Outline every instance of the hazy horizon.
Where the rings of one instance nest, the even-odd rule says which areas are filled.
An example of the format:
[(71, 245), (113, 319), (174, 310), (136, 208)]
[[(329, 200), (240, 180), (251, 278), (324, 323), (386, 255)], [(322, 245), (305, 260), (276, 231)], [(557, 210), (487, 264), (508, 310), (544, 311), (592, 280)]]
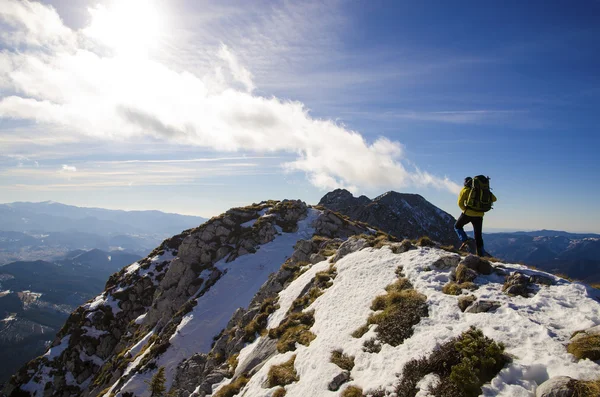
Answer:
[(485, 219), (484, 229), (530, 230), (547, 229), (600, 233), (600, 212), (594, 198), (600, 196), (598, 150), (599, 146), (600, 58), (597, 50), (599, 1), (536, 3), (510, 1), (495, 5), (472, 1), (456, 3), (348, 2), (344, 0), (291, 2), (259, 0), (250, 4), (238, 0), (197, 2), (190, 0), (3, 0), (0, 9), (0, 201), (54, 201), (79, 206), (132, 210), (151, 210), (207, 217), (261, 200), (296, 198), (315, 205), (325, 193), (338, 187), (373, 198), (387, 190), (419, 194), (456, 218), (461, 212), (455, 202), (465, 176), (489, 175), (498, 202)]

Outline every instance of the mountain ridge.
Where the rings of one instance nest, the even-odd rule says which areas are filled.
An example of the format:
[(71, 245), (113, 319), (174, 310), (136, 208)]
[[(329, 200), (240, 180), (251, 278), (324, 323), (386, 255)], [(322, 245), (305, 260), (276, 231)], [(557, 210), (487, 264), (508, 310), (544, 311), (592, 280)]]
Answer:
[(344, 189), (337, 189), (325, 195), (320, 201), (319, 205), (332, 210), (337, 211), (357, 221), (361, 221), (377, 227), (386, 232), (398, 238), (416, 239), (422, 236), (428, 236), (445, 244), (455, 245), (458, 240), (453, 228), (456, 220), (449, 214), (431, 204), (420, 195), (390, 191), (384, 193), (371, 200), (365, 196), (354, 197), (350, 192)]
[[(7, 394), (23, 392), (56, 396), (149, 396), (148, 383), (162, 372), (164, 385), (174, 396), (281, 396), (329, 395), (331, 389), (345, 392), (361, 387), (369, 395), (384, 395), (412, 383), (401, 377), (416, 359), (461, 338), (480, 338), (478, 329), (469, 334), (470, 324), (506, 345), (511, 357), (491, 377), (475, 387), (503, 396), (530, 395), (546, 381), (563, 374), (588, 382), (600, 367), (590, 360), (574, 360), (566, 348), (573, 332), (596, 325), (600, 315), (599, 292), (525, 266), (484, 261), (464, 253), (449, 252), (430, 239), (400, 241), (385, 232), (321, 206), (311, 207), (300, 201), (286, 200), (264, 202), (230, 210), (198, 227), (167, 239), (148, 256), (111, 276), (103, 293), (74, 311), (46, 354), (23, 368), (3, 391)], [(429, 381), (408, 387), (415, 392), (432, 387), (461, 387), (433, 369), (421, 374)], [(357, 365), (343, 371), (328, 359), (337, 348), (350, 355)], [(270, 379), (272, 371), (290, 361), (295, 376), (280, 384)], [(565, 309), (577, 304), (586, 309), (574, 312)], [(383, 314), (401, 316), (390, 323)], [(535, 319), (537, 325), (533, 334), (528, 330)], [(536, 316), (536, 310), (549, 316)]]

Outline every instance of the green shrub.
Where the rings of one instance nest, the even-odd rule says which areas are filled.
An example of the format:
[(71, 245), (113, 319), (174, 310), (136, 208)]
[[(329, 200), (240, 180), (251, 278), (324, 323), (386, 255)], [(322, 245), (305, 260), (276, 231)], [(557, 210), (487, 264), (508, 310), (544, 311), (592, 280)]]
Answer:
[(335, 364), (342, 369), (347, 371), (351, 371), (355, 365), (354, 362), (355, 356), (350, 356), (346, 354), (341, 350), (334, 350), (331, 355), (330, 361)]
[(363, 393), (362, 388), (355, 386), (350, 386), (348, 387), (342, 391), (341, 396), (342, 397), (363, 397)]
[(379, 353), (381, 350), (381, 344), (374, 338), (368, 340), (363, 343), (363, 350), (364, 352), (373, 353)]
[(270, 388), (277, 386), (284, 386), (290, 384), (299, 380), (294, 365), (296, 357), (294, 354), (288, 361), (284, 363), (279, 365), (275, 365), (270, 368), (267, 377), (267, 386)]
[(597, 334), (593, 335), (587, 335), (581, 336), (570, 342), (567, 347), (567, 351), (572, 354), (578, 359), (589, 359), (593, 361), (600, 360), (600, 335)]
[(442, 345), (427, 358), (414, 359), (407, 363), (403, 371), (403, 376), (396, 389), (397, 397), (403, 397), (414, 396), (417, 391), (417, 384), (425, 375), (433, 373), (439, 376), (440, 382), (429, 390), (430, 394), (438, 396), (475, 397), (481, 395), (481, 386), (492, 379), (504, 366), (508, 361), (508, 357), (504, 353), (504, 346), (484, 336), (482, 332), (472, 327), (461, 335)]
[(240, 376), (229, 384), (224, 386), (217, 391), (212, 397), (232, 397), (238, 394), (243, 387), (248, 383), (249, 379), (244, 376)]
[(413, 334), (413, 326), (417, 324), (422, 317), (426, 317), (428, 313), (425, 296), (413, 290), (404, 290), (402, 291), (389, 293), (382, 298), (378, 296), (373, 302), (372, 309), (382, 311), (372, 314), (367, 321), (368, 324), (377, 324), (376, 332), (380, 340), (385, 343), (395, 346), (399, 345)]

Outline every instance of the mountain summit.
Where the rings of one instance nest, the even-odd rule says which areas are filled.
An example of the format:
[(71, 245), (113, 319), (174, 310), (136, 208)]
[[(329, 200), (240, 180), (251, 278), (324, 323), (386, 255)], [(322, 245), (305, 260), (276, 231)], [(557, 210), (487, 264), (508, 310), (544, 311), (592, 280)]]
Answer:
[(337, 189), (325, 195), (320, 201), (319, 205), (341, 213), (354, 220), (364, 222), (377, 227), (386, 232), (398, 238), (416, 239), (422, 236), (428, 236), (441, 243), (453, 245), (458, 241), (454, 229), (455, 218), (432, 204), (418, 194), (409, 194), (390, 191), (379, 196), (372, 200), (363, 195), (357, 198), (345, 189)]
[[(3, 390), (6, 395), (61, 396), (147, 397), (160, 395), (229, 397), (238, 396), (429, 396), (549, 396), (558, 387), (591, 391), (600, 369), (597, 341), (600, 306), (600, 291), (521, 265), (492, 262), (439, 248), (440, 244), (427, 239), (399, 241), (381, 230), (322, 207), (311, 207), (300, 201), (267, 201), (229, 211), (163, 242), (149, 256), (122, 269), (108, 280), (105, 292), (74, 311), (48, 351), (22, 369)], [(398, 204), (399, 196), (373, 200)]]

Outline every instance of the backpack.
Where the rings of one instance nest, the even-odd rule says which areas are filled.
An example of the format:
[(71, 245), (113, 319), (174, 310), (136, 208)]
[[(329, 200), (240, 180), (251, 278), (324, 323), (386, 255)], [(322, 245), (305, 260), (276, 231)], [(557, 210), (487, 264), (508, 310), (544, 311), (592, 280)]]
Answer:
[(492, 209), (492, 194), (489, 185), (489, 178), (483, 175), (478, 175), (472, 179), (469, 194), (465, 204), (468, 209), (474, 210), (480, 212), (486, 212)]

